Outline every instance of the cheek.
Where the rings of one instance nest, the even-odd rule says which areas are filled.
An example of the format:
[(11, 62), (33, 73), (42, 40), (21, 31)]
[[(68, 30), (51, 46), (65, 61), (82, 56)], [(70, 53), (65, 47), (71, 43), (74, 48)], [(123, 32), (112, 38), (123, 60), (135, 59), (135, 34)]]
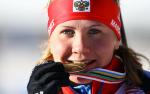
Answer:
[(111, 60), (113, 55), (114, 50), (114, 46), (113, 42), (108, 42), (110, 41), (105, 42), (107, 41), (101, 41), (103, 42), (100, 41), (96, 43), (93, 43), (94, 46), (92, 46), (97, 59), (100, 67), (106, 66)]
[(108, 52), (106, 53), (111, 52), (111, 54), (114, 49), (114, 47), (115, 45), (113, 40), (112, 42), (113, 38), (112, 40), (110, 39), (98, 39), (100, 40), (95, 40), (91, 42), (92, 44), (93, 50), (101, 51), (99, 52), (105, 54), (106, 52)]
[(67, 44), (63, 41), (59, 40), (56, 39), (55, 41), (51, 41), (50, 43), (50, 47), (52, 55), (53, 55), (54, 61), (58, 61), (59, 62), (63, 60), (66, 56), (67, 52), (68, 54), (69, 48), (69, 44)]

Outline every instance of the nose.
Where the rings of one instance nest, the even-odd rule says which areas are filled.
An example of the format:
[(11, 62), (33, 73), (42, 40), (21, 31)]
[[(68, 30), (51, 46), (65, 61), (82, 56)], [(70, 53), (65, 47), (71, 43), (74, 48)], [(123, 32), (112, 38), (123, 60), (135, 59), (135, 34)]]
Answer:
[(85, 38), (87, 37), (82, 35), (78, 35), (74, 37), (73, 40), (72, 48), (72, 52), (78, 54), (88, 54), (90, 51), (90, 45), (87, 38)]

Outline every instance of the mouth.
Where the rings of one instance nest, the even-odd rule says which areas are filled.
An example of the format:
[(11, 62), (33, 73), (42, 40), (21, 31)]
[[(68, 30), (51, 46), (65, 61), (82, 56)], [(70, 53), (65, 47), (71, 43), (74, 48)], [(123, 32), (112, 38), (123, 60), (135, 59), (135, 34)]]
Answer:
[(79, 60), (81, 61), (73, 60), (66, 60), (66, 62), (64, 64), (65, 70), (70, 73), (75, 73), (83, 71), (85, 71), (87, 66), (88, 66), (94, 63), (96, 60)]

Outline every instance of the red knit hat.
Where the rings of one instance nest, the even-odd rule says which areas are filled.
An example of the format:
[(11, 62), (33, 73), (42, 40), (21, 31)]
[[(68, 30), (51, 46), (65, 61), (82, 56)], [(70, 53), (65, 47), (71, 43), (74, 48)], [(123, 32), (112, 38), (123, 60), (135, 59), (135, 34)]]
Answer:
[(119, 41), (121, 37), (120, 34), (120, 29), (121, 25), (120, 18), (120, 9), (118, 5), (115, 1), (116, 0), (52, 0), (54, 1), (50, 3), (48, 9), (48, 14), (49, 18), (48, 25), (48, 32), (50, 36), (51, 34), (57, 25), (66, 21), (73, 20), (93, 20), (98, 21), (104, 24), (113, 30), (117, 37)]

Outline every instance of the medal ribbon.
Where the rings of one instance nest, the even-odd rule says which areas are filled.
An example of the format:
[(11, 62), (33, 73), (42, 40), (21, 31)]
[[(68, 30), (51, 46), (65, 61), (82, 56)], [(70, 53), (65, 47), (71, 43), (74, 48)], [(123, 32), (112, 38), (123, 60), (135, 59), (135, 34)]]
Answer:
[(126, 75), (126, 74), (124, 71), (123, 73), (110, 70), (99, 68), (95, 68), (97, 69), (92, 69), (88, 71), (84, 71), (77, 73), (71, 73), (71, 75), (75, 75), (81, 78), (90, 79), (88, 80), (93, 80), (101, 82), (115, 84), (115, 83), (119, 83), (123, 81), (124, 81), (124, 79)]

